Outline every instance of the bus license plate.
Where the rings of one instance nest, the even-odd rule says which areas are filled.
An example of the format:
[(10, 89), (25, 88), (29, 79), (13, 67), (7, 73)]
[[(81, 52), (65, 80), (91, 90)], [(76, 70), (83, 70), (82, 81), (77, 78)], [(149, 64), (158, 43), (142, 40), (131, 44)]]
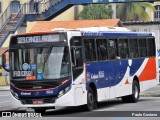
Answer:
[(35, 104), (43, 104), (44, 103), (43, 100), (32, 100), (32, 103)]

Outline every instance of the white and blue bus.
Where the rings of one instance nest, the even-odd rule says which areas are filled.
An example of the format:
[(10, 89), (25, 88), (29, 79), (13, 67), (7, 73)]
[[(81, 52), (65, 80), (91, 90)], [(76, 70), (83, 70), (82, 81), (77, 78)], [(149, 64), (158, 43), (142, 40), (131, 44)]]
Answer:
[[(159, 82), (157, 57), (155, 41), (155, 36), (151, 33), (131, 32), (125, 29), (100, 27), (98, 28), (92, 28), (75, 30), (59, 29), (55, 29), (54, 31), (46, 32), (40, 32), (28, 33), (12, 36), (8, 50), (2, 54), (3, 68), (10, 72), (10, 87), (12, 103), (19, 108), (26, 107), (35, 109), (36, 112), (44, 112), (48, 109), (59, 106), (79, 106), (83, 105), (88, 110), (92, 110), (97, 107), (98, 102), (113, 98), (122, 98), (122, 102), (137, 102), (139, 98), (139, 93), (158, 84)], [(9, 69), (5, 68), (6, 61), (5, 57), (7, 52), (9, 52)]]

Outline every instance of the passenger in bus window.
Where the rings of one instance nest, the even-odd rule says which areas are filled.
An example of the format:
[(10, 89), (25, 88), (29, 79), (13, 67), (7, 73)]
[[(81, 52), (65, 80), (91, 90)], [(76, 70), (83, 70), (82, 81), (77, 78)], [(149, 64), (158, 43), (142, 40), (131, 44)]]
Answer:
[(116, 40), (109, 40), (109, 44), (108, 42), (109, 48), (108, 47), (109, 53), (109, 59), (116, 59), (117, 56), (119, 56), (118, 53), (116, 42)]
[(107, 54), (106, 47), (104, 45), (100, 45), (100, 51), (102, 58), (100, 59), (105, 60), (107, 59)]
[(95, 53), (93, 46), (91, 42), (86, 42), (85, 50), (86, 60), (87, 61), (94, 61), (95, 60), (95, 56), (94, 51)]
[(76, 57), (77, 67), (82, 67), (83, 65), (81, 52), (82, 51), (78, 50), (76, 52)]
[(114, 56), (116, 57), (114, 58), (118, 60), (122, 58), (119, 56)]

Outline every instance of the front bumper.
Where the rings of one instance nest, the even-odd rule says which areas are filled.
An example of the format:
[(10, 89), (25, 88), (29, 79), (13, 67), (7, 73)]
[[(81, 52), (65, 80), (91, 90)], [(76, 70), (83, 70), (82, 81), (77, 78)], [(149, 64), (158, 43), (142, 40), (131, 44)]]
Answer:
[(55, 99), (56, 100), (52, 103), (37, 104), (23, 104), (22, 101), (17, 99), (11, 94), (11, 100), (14, 107), (15, 108), (24, 108), (24, 107), (28, 108), (43, 107), (51, 107), (62, 106), (60, 107), (67, 106), (75, 106), (75, 103), (73, 93), (72, 95), (71, 91), (68, 92), (59, 98)]

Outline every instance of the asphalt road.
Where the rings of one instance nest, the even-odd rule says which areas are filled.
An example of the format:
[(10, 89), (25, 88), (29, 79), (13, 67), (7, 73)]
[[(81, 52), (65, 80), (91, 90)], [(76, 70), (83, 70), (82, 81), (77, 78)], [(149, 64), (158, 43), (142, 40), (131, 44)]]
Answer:
[[(141, 97), (137, 103), (124, 103), (120, 100), (122, 99), (116, 99), (108, 100), (104, 102), (99, 103), (99, 107), (97, 109), (90, 112), (88, 112), (84, 111), (83, 107), (67, 107), (59, 108), (51, 110), (48, 110), (45, 115), (42, 115), (42, 118), (38, 118), (41, 120), (46, 119), (51, 119), (58, 120), (64, 119), (64, 120), (81, 119), (86, 120), (90, 119), (97, 120), (106, 120), (106, 116), (107, 118), (107, 120), (136, 120), (140, 117), (141, 120), (156, 120), (160, 119), (160, 101), (160, 97)], [(0, 91), (0, 111), (2, 111), (6, 109), (12, 109), (11, 103), (9, 97), (9, 91)], [(27, 109), (27, 114), (33, 113), (35, 112), (31, 109)], [(7, 120), (10, 119), (14, 120), (23, 119), (21, 118), (13, 117), (11, 118), (7, 118)], [(143, 116), (143, 114), (150, 114), (150, 112), (154, 117), (150, 116)], [(23, 111), (18, 111), (18, 113), (26, 113)], [(36, 118), (30, 117), (29, 119), (38, 119)], [(2, 119), (6, 120), (6, 118), (0, 118), (0, 120)], [(156, 114), (159, 116), (158, 118), (155, 116)], [(17, 114), (17, 111), (13, 111), (11, 112), (16, 112)], [(138, 116), (141, 115), (142, 113), (142, 116)], [(97, 119), (95, 118), (98, 117)]]
[(10, 99), (10, 95), (9, 91), (0, 91), (0, 111), (5, 110), (12, 109), (12, 105)]
[(50, 117), (83, 117), (81, 116), (85, 117), (89, 116), (90, 117), (94, 116), (95, 117), (108, 117), (106, 116), (113, 117), (132, 117), (132, 113), (136, 112), (135, 113), (135, 114), (141, 112), (139, 113), (143, 113), (144, 110), (147, 113), (151, 111), (154, 111), (153, 114), (157, 112), (160, 118), (160, 108), (159, 106), (160, 102), (160, 98), (158, 97), (143, 97), (136, 103), (124, 103), (120, 100), (122, 99), (116, 99), (108, 100), (104, 102), (99, 103), (99, 107), (91, 112), (85, 112), (83, 108), (82, 107), (78, 107), (72, 108), (74, 107), (69, 108), (65, 108), (54, 110), (47, 111), (45, 115), (43, 116)]

